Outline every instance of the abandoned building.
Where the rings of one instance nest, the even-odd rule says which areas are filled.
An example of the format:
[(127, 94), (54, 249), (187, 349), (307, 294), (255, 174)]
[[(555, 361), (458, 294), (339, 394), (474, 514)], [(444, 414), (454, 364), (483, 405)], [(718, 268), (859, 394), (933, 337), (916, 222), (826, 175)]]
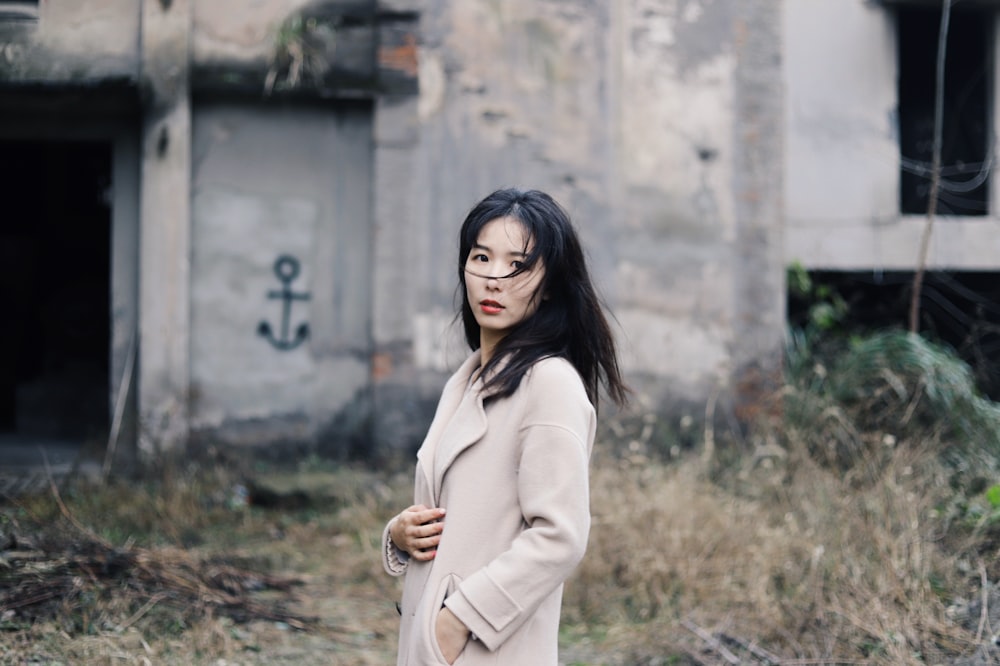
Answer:
[[(0, 0), (0, 293), (7, 315), (0, 330), (0, 463), (5, 441), (72, 440), (137, 460), (214, 444), (356, 456), (408, 451), (418, 444), (448, 370), (466, 353), (454, 321), (457, 228), (472, 203), (499, 186), (546, 189), (567, 207), (580, 229), (602, 292), (616, 319), (627, 377), (644, 408), (667, 414), (703, 404), (711, 394), (752, 402), (779, 374), (786, 320), (786, 268), (795, 263), (829, 278), (897, 288), (916, 265), (927, 204), (928, 125), (934, 94), (929, 44), (939, 34), (939, 4), (904, 0), (527, 0), (255, 0), (239, 3), (216, 0)], [(997, 3), (968, 1), (953, 11), (946, 112), (945, 177), (926, 264), (982, 295), (1000, 261), (997, 190), (990, 170), (995, 139)]]

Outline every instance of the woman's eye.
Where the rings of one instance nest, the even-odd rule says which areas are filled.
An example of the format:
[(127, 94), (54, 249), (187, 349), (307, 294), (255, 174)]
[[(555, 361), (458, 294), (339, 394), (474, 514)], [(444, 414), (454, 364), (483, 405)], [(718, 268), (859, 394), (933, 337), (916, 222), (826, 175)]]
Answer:
[(488, 261), (488, 259), (485, 254), (474, 254), (470, 256), (470, 261), (477, 262), (482, 262), (484, 263)]
[(516, 270), (521, 270), (524, 265), (524, 263), (520, 261), (513, 261), (512, 263), (511, 261), (511, 266)]

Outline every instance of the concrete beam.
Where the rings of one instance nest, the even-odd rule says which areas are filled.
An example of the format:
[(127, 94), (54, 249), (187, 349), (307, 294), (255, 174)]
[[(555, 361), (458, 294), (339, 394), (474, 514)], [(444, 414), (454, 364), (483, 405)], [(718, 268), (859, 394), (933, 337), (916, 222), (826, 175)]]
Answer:
[(735, 23), (736, 60), (734, 113), (734, 189), (736, 230), (734, 255), (733, 379), (737, 412), (742, 419), (751, 420), (765, 407), (781, 380), (781, 356), (785, 322), (784, 311), (785, 284), (782, 237), (783, 201), (782, 145), (783, 127), (783, 91), (781, 61), (781, 0), (740, 0)]
[(191, 109), (189, 85), (191, 26), (190, 0), (142, 0), (140, 89), (144, 108), (141, 143), (140, 210), (140, 258), (139, 447), (140, 461), (150, 462), (163, 453), (181, 448), (187, 441), (189, 426), (190, 353), (189, 348), (190, 298), (191, 174)]
[(383, 11), (377, 9), (374, 2), (339, 4), (314, 3), (287, 17), (281, 24), (274, 39), (264, 49), (259, 42), (251, 49), (220, 51), (206, 50), (194, 59), (191, 72), (191, 92), (197, 97), (229, 98), (320, 99), (350, 99), (382, 96), (415, 95), (417, 91), (417, 53), (418, 13), (410, 11)]

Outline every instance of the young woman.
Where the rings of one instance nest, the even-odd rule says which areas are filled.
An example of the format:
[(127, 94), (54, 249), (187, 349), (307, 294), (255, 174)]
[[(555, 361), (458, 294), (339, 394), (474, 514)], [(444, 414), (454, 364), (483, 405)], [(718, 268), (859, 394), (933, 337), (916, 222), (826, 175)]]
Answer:
[(389, 521), (383, 535), (383, 564), (390, 575), (406, 575), (402, 600), (398, 665), (414, 666), (437, 664), (555, 666), (563, 583), (584, 555), (590, 527), (588, 461), (594, 439), (599, 386), (603, 384), (612, 399), (622, 405), (627, 391), (621, 377), (612, 336), (589, 276), (581, 247), (567, 214), (548, 194), (534, 190), (503, 189), (490, 194), (470, 211), (462, 226), (459, 238), (461, 313), (466, 339), (473, 352), (446, 384), (430, 429), (417, 455), (414, 504)]

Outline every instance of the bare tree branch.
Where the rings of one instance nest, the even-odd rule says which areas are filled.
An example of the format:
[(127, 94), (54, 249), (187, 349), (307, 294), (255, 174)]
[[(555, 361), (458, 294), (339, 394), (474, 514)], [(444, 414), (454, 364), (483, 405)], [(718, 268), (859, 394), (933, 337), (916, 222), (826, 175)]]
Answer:
[(909, 329), (911, 333), (917, 333), (919, 329), (919, 305), (931, 234), (936, 212), (938, 195), (940, 187), (944, 100), (945, 68), (947, 41), (951, 10), (953, 0), (942, 0), (942, 10), (937, 48), (934, 119), (931, 177), (926, 223), (922, 234), (916, 271), (914, 276), (909, 315)]

